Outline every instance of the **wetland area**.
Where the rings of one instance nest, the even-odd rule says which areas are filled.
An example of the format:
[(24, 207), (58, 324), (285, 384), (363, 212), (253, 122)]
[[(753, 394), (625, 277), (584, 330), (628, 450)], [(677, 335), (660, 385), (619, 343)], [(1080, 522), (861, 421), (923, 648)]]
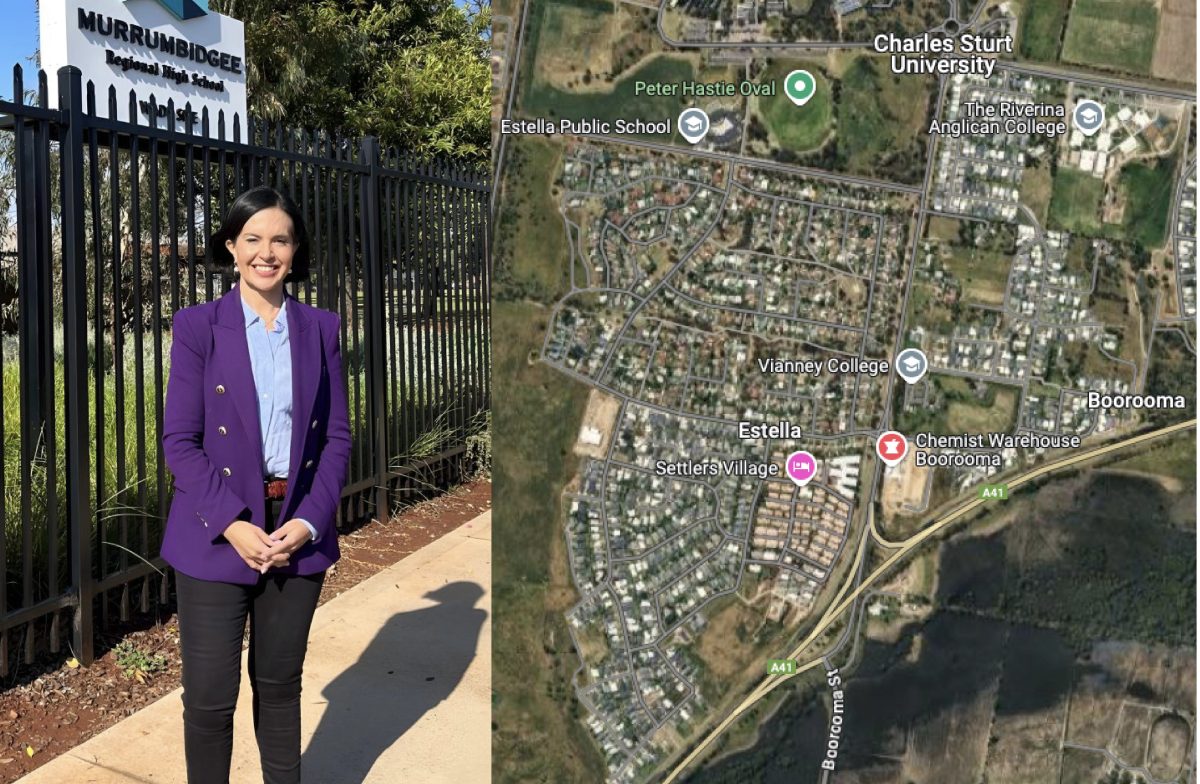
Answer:
[[(942, 543), (937, 555), (939, 575), (931, 615), (905, 625), (893, 643), (867, 638), (857, 661), (845, 668), (844, 726), (835, 771), (827, 780), (839, 784), (960, 784), (962, 780), (1102, 782), (1114, 769), (1104, 749), (1130, 768), (1145, 766), (1159, 779), (1172, 780), (1184, 767), (1188, 744), (1170, 745), (1168, 728), (1195, 727), (1195, 515), (1187, 496), (1150, 477), (1093, 469), (1024, 492)], [(721, 758), (691, 776), (689, 784), (731, 784), (754, 780), (770, 784), (822, 782), (829, 718), (829, 690), (810, 687), (790, 697), (762, 727), (753, 747)]]

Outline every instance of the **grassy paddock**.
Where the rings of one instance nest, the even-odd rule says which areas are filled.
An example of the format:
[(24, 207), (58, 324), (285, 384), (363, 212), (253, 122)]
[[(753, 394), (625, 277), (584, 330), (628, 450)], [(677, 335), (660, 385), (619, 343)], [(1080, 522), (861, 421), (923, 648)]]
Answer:
[(899, 429), (908, 432), (926, 431), (942, 435), (968, 432), (1011, 432), (1017, 421), (1018, 391), (1013, 387), (1001, 384), (985, 383), (979, 384), (954, 376), (933, 374), (927, 377), (947, 404), (938, 409), (918, 409), (902, 412), (898, 421)]
[[(681, 95), (664, 97), (635, 94), (635, 82), (640, 81), (676, 84), (697, 79), (692, 58), (678, 55), (657, 55), (647, 60), (636, 69), (619, 77), (608, 90), (577, 93), (565, 91), (533, 79), (521, 102), (522, 113), (530, 117), (545, 117), (553, 120), (591, 118), (608, 121), (642, 119), (649, 121), (675, 120), (688, 99)], [(646, 136), (662, 142), (662, 135)]]
[(924, 159), (925, 115), (937, 81), (926, 77), (891, 75), (885, 59), (862, 56), (855, 59), (842, 76), (836, 110), (839, 166), (851, 172), (918, 182)]
[(1012, 264), (1012, 255), (1000, 252), (959, 245), (953, 245), (948, 248), (945, 263), (948, 270), (963, 286), (963, 301), (991, 305), (998, 305), (1003, 303)]
[(1181, 435), (1170, 438), (1126, 459), (1120, 460), (1110, 465), (1114, 468), (1138, 471), (1175, 478), (1190, 492), (1195, 488), (1196, 442), (1195, 435), (1189, 431)]
[(559, 499), (565, 484), (578, 468), (570, 449), (580, 424), (589, 390), (539, 362), (531, 362), (547, 326), (548, 309), (532, 303), (497, 302), (494, 312), (496, 398), (505, 401), (494, 413), (496, 459), (493, 474), (495, 517), (494, 611), (495, 615), (493, 752), (499, 761), (493, 777), (498, 784), (509, 782), (603, 781), (604, 764), (590, 735), (578, 718), (583, 711), (574, 698), (571, 675), (579, 664), (569, 638), (563, 613), (576, 598), (567, 569)]
[(1045, 225), (1047, 219), (1050, 201), (1053, 191), (1053, 179), (1048, 165), (1026, 167), (1023, 173), (1020, 190), (1020, 202), (1029, 208), (1041, 224)]
[(569, 19), (580, 22), (588, 18), (598, 26), (608, 27), (607, 17), (613, 14), (615, 6), (608, 0), (533, 0), (525, 29), (526, 40), (522, 47), (525, 53), (521, 67), (521, 93), (526, 92), (538, 78), (537, 62), (539, 58), (572, 57), (571, 45), (578, 31), (564, 29), (563, 24)]
[(1126, 205), (1122, 221), (1125, 236), (1140, 243), (1147, 248), (1161, 248), (1165, 242), (1173, 192), (1175, 168), (1175, 157), (1157, 160), (1151, 163), (1132, 162), (1123, 167), (1119, 182)]
[(1060, 39), (1069, 8), (1069, 0), (1024, 0), (1020, 17), (1019, 51), (1022, 58), (1052, 63), (1058, 59)]
[(547, 82), (560, 76), (559, 70), (566, 70), (570, 73), (578, 73), (592, 66), (598, 71), (609, 71), (611, 66), (611, 41), (609, 27), (613, 19), (614, 7), (608, 2), (586, 3), (551, 2), (545, 4), (538, 33), (539, 48), (536, 53), (537, 71), (534, 76), (536, 81)]
[(1158, 11), (1154, 3), (1149, 0), (1076, 0), (1071, 12), (1063, 45), (1062, 60), (1144, 75), (1150, 74), (1157, 35)]
[(1095, 236), (1101, 229), (1099, 211), (1104, 192), (1104, 185), (1103, 181), (1087, 173), (1073, 169), (1060, 167), (1055, 175), (1049, 209), (1048, 221), (1050, 228), (1059, 229)]
[(496, 227), (497, 243), (495, 294), (500, 298), (515, 299), (527, 296), (547, 302), (564, 295), (571, 289), (567, 264), (570, 256), (567, 234), (551, 189), (560, 166), (562, 141), (519, 135), (508, 140), (510, 155), (503, 184), (503, 197), (500, 202), (501, 215)]

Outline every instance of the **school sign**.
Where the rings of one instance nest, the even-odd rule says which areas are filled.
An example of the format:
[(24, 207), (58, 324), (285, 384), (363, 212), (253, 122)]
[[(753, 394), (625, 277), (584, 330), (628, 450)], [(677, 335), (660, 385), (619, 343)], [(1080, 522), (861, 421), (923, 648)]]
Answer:
[[(151, 96), (155, 101), (156, 127), (168, 127), (167, 102), (174, 100), (176, 129), (183, 131), (190, 117), (194, 134), (202, 134), (201, 119), (204, 108), (208, 110), (211, 137), (218, 136), (218, 116), (224, 114), (226, 138), (231, 138), (234, 116), (239, 117), (243, 130), (246, 122), (246, 72), (244, 27), (241, 21), (208, 10), (206, 0), (51, 0), (40, 4), (40, 35), (42, 66), (48, 76), (50, 97), (57, 95), (56, 81), (58, 68), (71, 64), (81, 70), (83, 80), (95, 83), (97, 116), (129, 121), (130, 91), (134, 92), (139, 123), (151, 124)], [(116, 116), (111, 116), (108, 98), (109, 86), (117, 88)]]

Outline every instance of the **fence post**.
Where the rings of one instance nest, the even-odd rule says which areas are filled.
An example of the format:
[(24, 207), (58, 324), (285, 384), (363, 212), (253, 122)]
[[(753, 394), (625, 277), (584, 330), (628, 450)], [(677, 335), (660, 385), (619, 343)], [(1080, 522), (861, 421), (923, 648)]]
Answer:
[(368, 165), (368, 172), (360, 179), (363, 229), (363, 265), (364, 287), (363, 293), (366, 327), (365, 331), (368, 408), (368, 418), (370, 423), (371, 453), (375, 475), (375, 501), (376, 513), (380, 522), (385, 522), (390, 518), (387, 440), (385, 382), (386, 378), (383, 277), (380, 232), (380, 147), (377, 137), (366, 136), (361, 139), (361, 160)]
[[(46, 289), (42, 279), (48, 280), (53, 254), (45, 239), (52, 234), (47, 227), (52, 220), (49, 213), (50, 183), (44, 180), (40, 164), (41, 151), (49, 147), (48, 131), (32, 120), (17, 115), (14, 119), (16, 215), (18, 262), (19, 309), (20, 455), (20, 515), (22, 523), (22, 539), (32, 536), (27, 511), (31, 506), (29, 498), (35, 463), (46, 464), (47, 419), (53, 385), (45, 383), (47, 378), (53, 379), (53, 341), (46, 327), (51, 321), (42, 292)], [(32, 574), (21, 574), (23, 603), (33, 603)], [(7, 609), (7, 580), (2, 595)], [(20, 550), (23, 543), (14, 542)], [(5, 659), (0, 665), (7, 666), (5, 651)], [(21, 101), (20, 92), (14, 98)]]
[(59, 104), (64, 124), (60, 141), (62, 184), (62, 223), (64, 306), (64, 380), (66, 407), (66, 491), (71, 540), (71, 571), (78, 593), (73, 629), (74, 653), (85, 666), (94, 660), (93, 635), (92, 516), (89, 501), (90, 476), (89, 459), (89, 423), (87, 405), (88, 358), (85, 328), (87, 299), (86, 290), (86, 265), (83, 163), (83, 100), (80, 69), (66, 65), (58, 70)]
[[(481, 327), (483, 334), (484, 357), (483, 368), (484, 390), (482, 407), (490, 412), (492, 401), (492, 386), (491, 313), (491, 283), (493, 278), (492, 257), (495, 226), (497, 222), (495, 214), (483, 204), (487, 196), (480, 196), (479, 221), (482, 225), (477, 230), (482, 258), (480, 270), (482, 297), (482, 318)], [(491, 193), (495, 193), (494, 189), (499, 187), (498, 182), (493, 182)], [(480, 176), (480, 182), (486, 182), (486, 176)], [(491, 175), (498, 181), (498, 175)]]

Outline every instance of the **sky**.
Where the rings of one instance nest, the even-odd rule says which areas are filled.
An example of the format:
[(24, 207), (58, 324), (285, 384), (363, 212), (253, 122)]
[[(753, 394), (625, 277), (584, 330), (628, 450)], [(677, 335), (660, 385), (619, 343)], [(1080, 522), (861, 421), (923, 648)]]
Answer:
[(5, 0), (6, 10), (4, 21), (0, 26), (0, 97), (12, 100), (12, 65), (20, 63), (26, 72), (26, 84), (30, 82), (29, 74), (36, 72), (32, 64), (26, 59), (34, 54), (38, 47), (38, 32), (35, 0)]
[[(36, 0), (3, 0), (5, 7), (4, 24), (0, 24), (0, 98), (12, 100), (12, 65), (20, 63), (26, 72), (26, 84), (36, 84), (35, 77), (29, 76), (36, 73), (36, 69), (26, 58), (32, 57), (37, 50), (39, 37), (36, 11), (37, 5)], [(200, 5), (207, 8), (207, 0), (198, 0)]]

